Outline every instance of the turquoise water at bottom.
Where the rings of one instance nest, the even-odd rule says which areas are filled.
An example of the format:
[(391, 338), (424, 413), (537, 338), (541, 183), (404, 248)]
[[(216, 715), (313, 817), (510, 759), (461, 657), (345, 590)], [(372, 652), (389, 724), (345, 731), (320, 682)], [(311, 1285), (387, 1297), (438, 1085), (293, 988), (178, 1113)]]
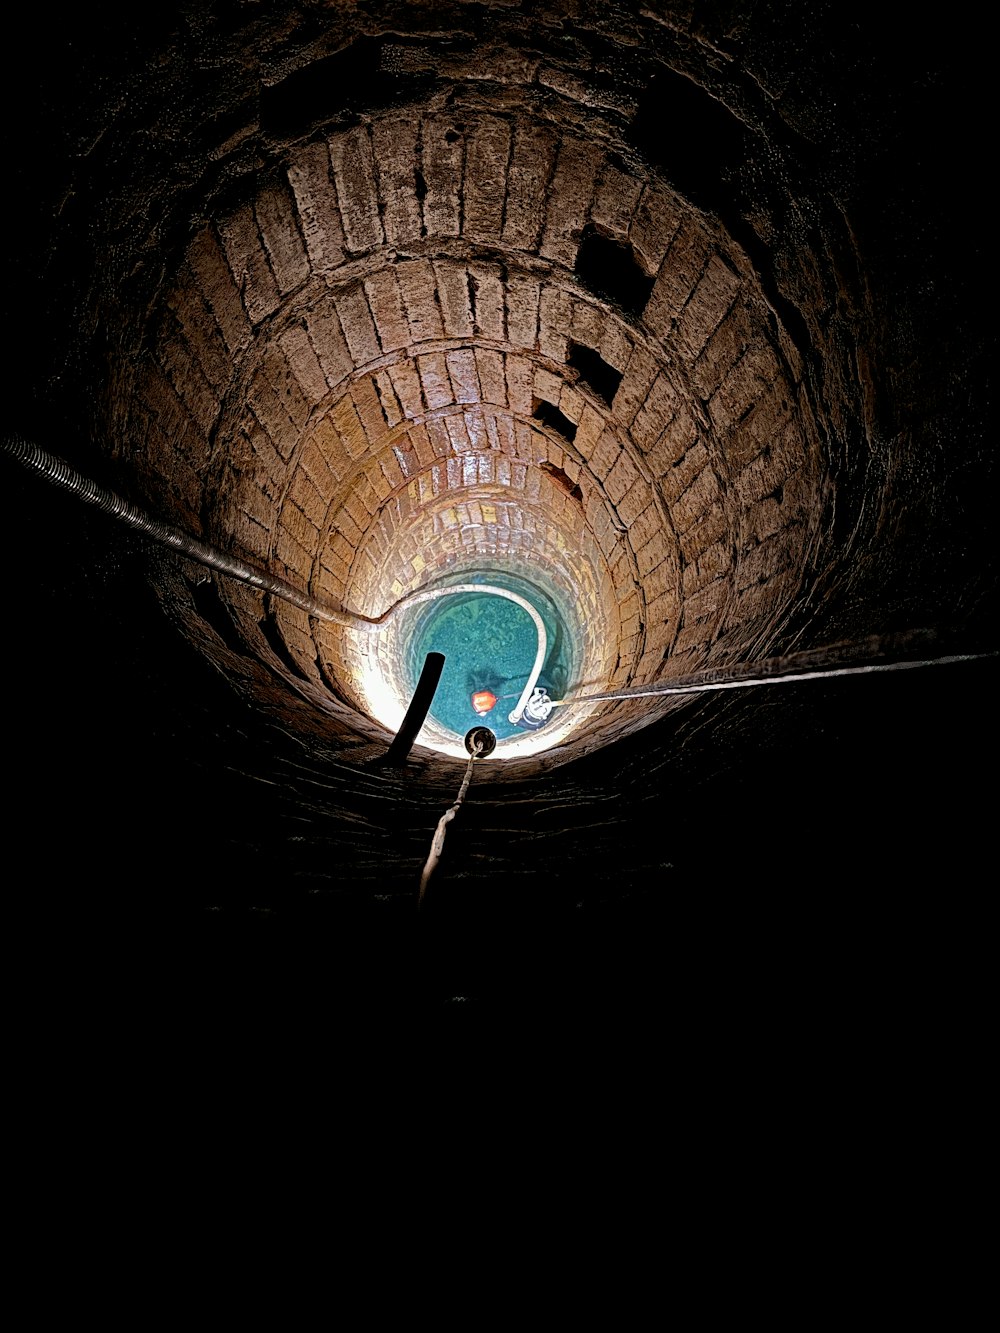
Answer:
[[(446, 660), (429, 715), (461, 738), (475, 725), (485, 725), (501, 740), (530, 734), (512, 725), (507, 718), (529, 678), (537, 650), (537, 633), (531, 617), (517, 604), (495, 595), (470, 593), (453, 595), (434, 604), (410, 649), (414, 687), (428, 651), (442, 652)], [(512, 586), (537, 608), (546, 627), (547, 653), (538, 684), (547, 688), (552, 698), (560, 697), (567, 685), (570, 666), (568, 635), (561, 619), (548, 599)], [(478, 690), (492, 690), (498, 701), (488, 713), (479, 716), (472, 706), (471, 695)]]

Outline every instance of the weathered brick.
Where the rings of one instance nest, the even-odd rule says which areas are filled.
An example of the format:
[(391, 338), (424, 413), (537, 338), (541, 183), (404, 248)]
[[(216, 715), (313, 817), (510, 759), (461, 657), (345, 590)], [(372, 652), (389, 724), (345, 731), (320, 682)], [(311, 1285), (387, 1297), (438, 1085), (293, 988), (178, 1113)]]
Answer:
[(310, 338), (328, 384), (332, 388), (343, 381), (353, 370), (353, 362), (336, 309), (331, 300), (306, 312), (304, 317)]
[(506, 185), (506, 168), (510, 146), (511, 128), (506, 120), (491, 116), (478, 118), (467, 128), (465, 166), (463, 186), (463, 233), (469, 240), (493, 245), (500, 240)]
[(276, 516), (274, 503), (257, 487), (248, 484), (240, 487), (240, 507), (263, 530), (270, 532)]
[[(350, 470), (352, 461), (342, 439), (329, 415), (318, 422), (310, 433), (309, 440), (320, 452), (327, 467), (337, 483), (342, 481)], [(317, 485), (321, 485), (319, 477), (310, 472)], [(303, 465), (306, 465), (307, 454), (303, 454)]]
[(674, 463), (659, 474), (660, 489), (668, 502), (673, 503), (679, 498), (692, 482), (708, 465), (708, 453), (704, 445), (698, 440), (690, 446)]
[(231, 381), (233, 369), (232, 358), (228, 353), (218, 325), (206, 304), (202, 294), (195, 285), (193, 275), (185, 264), (179, 277), (178, 284), (168, 296), (167, 303), (175, 316), (192, 353), (209, 382), (218, 394)]
[(275, 448), (286, 459), (291, 451), (291, 445), (298, 432), (279, 396), (275, 392), (267, 376), (261, 372), (253, 377), (247, 396), (247, 403), (262, 428), (270, 437)]
[[(623, 374), (633, 354), (634, 346), (624, 327), (618, 320), (609, 318), (604, 321), (601, 342), (597, 350), (607, 363)], [(614, 405), (617, 405), (617, 393)]]
[(573, 298), (571, 302), (570, 333), (573, 340), (600, 353), (601, 344), (607, 319), (605, 312), (589, 301)]
[(294, 472), (287, 493), (287, 499), (300, 509), (318, 533), (325, 516), (326, 506), (326, 499), (313, 482), (303, 467), (297, 467)]
[(698, 621), (704, 621), (713, 620), (718, 614), (721, 604), (720, 589), (702, 589), (686, 598), (683, 607), (683, 623), (688, 626)]
[(479, 485), (492, 484), (496, 477), (496, 470), (483, 419), (477, 412), (466, 412), (465, 417), (465, 428), (469, 433), (469, 440), (476, 451), (479, 463)]
[[(478, 461), (476, 455), (469, 453), (463, 453), (461, 460), (462, 484), (467, 487), (475, 486), (478, 482)], [(455, 420), (462, 420), (458, 418)]]
[(440, 418), (429, 418), (426, 423), (427, 433), (436, 456), (441, 457), (447, 457), (451, 450), (451, 438), (444, 420)]
[(816, 512), (816, 477), (805, 465), (791, 470), (782, 483), (782, 508), (787, 521), (808, 512)]
[(571, 268), (575, 262), (583, 227), (587, 219), (596, 176), (604, 152), (594, 144), (565, 137), (561, 143), (549, 193), (540, 250), (543, 256)]
[(582, 394), (572, 385), (564, 383), (561, 388), (558, 403), (559, 409), (566, 418), (574, 424), (578, 423), (584, 411), (588, 405)]
[(408, 438), (421, 467), (428, 467), (433, 461), (436, 456), (425, 426), (421, 422), (410, 428)]
[(632, 350), (614, 401), (614, 419), (627, 425), (631, 423), (646, 400), (659, 371), (657, 363), (653, 356), (640, 346), (635, 346)]
[(664, 557), (643, 576), (643, 589), (647, 602), (653, 602), (662, 595), (675, 596), (678, 580), (678, 573), (675, 562), (665, 552)]
[(732, 562), (730, 549), (726, 543), (721, 541), (714, 541), (705, 551), (698, 561), (698, 567), (701, 574), (706, 580), (713, 580), (721, 577), (727, 573), (731, 567)]
[(470, 443), (464, 419), (461, 415), (455, 415), (447, 418), (445, 422), (449, 437), (451, 449), (457, 454), (467, 454), (470, 449)]
[(316, 491), (324, 497), (324, 504), (328, 503), (337, 475), (328, 464), (321, 440), (314, 435), (304, 443), (298, 455), (299, 466), (311, 482)]
[(481, 263), (469, 263), (468, 270), (475, 332), (482, 337), (500, 342), (505, 340), (504, 315), (504, 292), (499, 266)]
[(398, 265), (398, 277), (409, 328), (409, 339), (414, 343), (442, 337), (444, 332), (437, 294), (435, 269), (428, 260), (418, 260)]
[(258, 561), (265, 565), (270, 561), (272, 538), (271, 530), (262, 526), (251, 516), (243, 512), (238, 512), (233, 517), (233, 527), (234, 549), (252, 561)]
[(605, 479), (605, 489), (612, 502), (616, 505), (622, 500), (625, 494), (638, 479), (639, 475), (634, 463), (627, 453), (623, 451), (619, 456)]
[(309, 265), (297, 214), (292, 199), (283, 185), (273, 184), (263, 188), (258, 195), (255, 206), (257, 222), (279, 290), (285, 295), (302, 285), (309, 277)]
[(297, 149), (288, 168), (288, 178), (294, 194), (309, 257), (314, 270), (322, 275), (332, 272), (344, 262), (345, 240), (332, 173), (329, 145), (313, 143)]
[[(556, 469), (562, 471), (565, 457), (561, 447), (552, 440), (546, 437), (544, 441), (544, 453), (537, 461), (542, 462), (547, 459)], [(553, 481), (549, 487), (554, 496), (559, 489)]]
[(244, 307), (252, 322), (258, 323), (272, 313), (279, 304), (280, 294), (260, 236), (254, 212), (250, 205), (246, 204), (218, 220), (218, 230), (233, 279), (240, 291)]
[(373, 445), (384, 435), (387, 425), (382, 409), (381, 402), (370, 377), (364, 377), (353, 384), (350, 390), (357, 414), (365, 431), (369, 444)]
[(608, 424), (605, 415), (587, 403), (581, 412), (574, 441), (575, 446), (583, 457), (587, 457), (591, 455)]
[(440, 353), (430, 353), (417, 358), (417, 365), (421, 380), (424, 395), (428, 408), (432, 410), (450, 404), (455, 400), (444, 355)]
[(737, 297), (690, 366), (689, 372), (691, 385), (700, 398), (708, 399), (754, 340), (761, 335), (757, 316), (752, 316), (745, 300)]
[(506, 288), (506, 318), (508, 339), (513, 345), (531, 349), (535, 347), (538, 335), (538, 316), (540, 293), (540, 284), (537, 279), (523, 274), (513, 273), (509, 276)]
[(407, 347), (409, 340), (409, 330), (395, 269), (385, 268), (365, 279), (363, 285), (368, 304), (375, 326), (381, 350), (388, 353)]
[(739, 292), (741, 284), (739, 277), (718, 254), (713, 254), (677, 321), (676, 334), (678, 344), (684, 347), (688, 355), (693, 358), (699, 354), (730, 311)]
[(480, 401), (481, 391), (476, 368), (476, 359), (472, 348), (463, 348), (448, 352), (446, 358), (449, 373), (454, 390), (455, 401), (459, 403), (475, 403)]
[(402, 423), (404, 416), (402, 409), (394, 390), (391, 379), (387, 369), (380, 369), (373, 374), (372, 383), (378, 397), (382, 412), (388, 427), (392, 428)]
[[(405, 438), (394, 442), (391, 447), (391, 453), (395, 466), (395, 472), (399, 472), (399, 481), (393, 481), (394, 488), (413, 477), (419, 471), (420, 463), (409, 439)], [(381, 465), (386, 469), (386, 463), (380, 458)], [(392, 472), (387, 470), (387, 476), (394, 476)]]
[(364, 492), (366, 496), (371, 492), (372, 500), (369, 511), (375, 514), (379, 512), (383, 503), (387, 500), (392, 490), (392, 486), (384, 469), (376, 458), (365, 469), (363, 476), (366, 487)]
[(780, 530), (785, 524), (786, 520), (781, 505), (772, 494), (747, 508), (741, 518), (740, 529), (745, 542), (759, 543)]
[(673, 197), (663, 190), (654, 186), (646, 186), (636, 207), (629, 231), (629, 239), (646, 272), (652, 277), (658, 272), (664, 256), (680, 225), (681, 217)]
[(651, 597), (648, 589), (644, 589), (646, 598), (647, 631), (656, 626), (668, 625), (675, 626), (679, 617), (679, 604), (677, 592), (673, 589), (660, 592), (657, 596)]
[(338, 586), (338, 590), (342, 590), (349, 575), (349, 566), (333, 548), (329, 542), (323, 550), (320, 559), (320, 574), (321, 588), (329, 588), (330, 584), (325, 576), (329, 577)]
[(678, 531), (684, 533), (707, 511), (718, 495), (718, 483), (710, 469), (706, 468), (693, 480), (691, 484), (671, 506), (672, 519)]
[(635, 541), (635, 524), (641, 514), (651, 508), (652, 488), (649, 483), (638, 476), (616, 506), (620, 518), (629, 528), (630, 541)]
[(710, 242), (699, 225), (693, 219), (685, 218), (671, 242), (668, 256), (661, 265), (644, 313), (644, 319), (647, 325), (662, 337), (667, 335), (695, 287), (711, 253)]
[(278, 340), (304, 397), (308, 402), (315, 404), (322, 400), (328, 391), (326, 377), (306, 330), (302, 325), (294, 325), (283, 331)]
[(409, 359), (392, 364), (386, 368), (397, 398), (406, 417), (414, 419), (422, 415), (425, 409), (420, 380), (413, 362)]
[(309, 415), (309, 404), (301, 389), (282, 347), (277, 341), (265, 344), (261, 359), (261, 365), (290, 420), (294, 423), (297, 434), (305, 424)]
[(312, 564), (312, 557), (310, 547), (300, 540), (291, 529), (284, 513), (276, 534), (275, 551), (278, 558), (284, 563), (288, 570), (298, 574), (302, 581), (307, 580)]
[(621, 239), (627, 236), (633, 215), (643, 189), (642, 183), (627, 175), (606, 160), (602, 167), (595, 191), (591, 212), (591, 220), (604, 232)]
[(674, 387), (666, 375), (660, 373), (650, 389), (645, 401), (638, 411), (632, 423), (631, 430), (632, 439), (643, 452), (649, 452), (662, 435), (675, 414), (678, 406), (678, 396)]
[(541, 290), (538, 341), (539, 352), (560, 364), (567, 359), (567, 334), (571, 325), (573, 301), (569, 293), (551, 285), (546, 285)]
[(645, 579), (650, 572), (663, 562), (666, 557), (668, 548), (664, 534), (660, 531), (656, 531), (643, 543), (639, 545), (636, 537), (630, 532), (630, 539), (634, 544), (637, 567), (640, 578)]
[(268, 498), (273, 501), (279, 497), (284, 488), (287, 472), (287, 463), (276, 450), (270, 436), (251, 420), (243, 428), (243, 437), (251, 451), (255, 482)]
[(357, 126), (334, 137), (329, 144), (347, 250), (355, 254), (361, 254), (381, 244), (384, 238), (379, 215), (370, 138), (366, 126)]
[(532, 409), (533, 366), (531, 362), (518, 356), (506, 355), (505, 360), (508, 402), (515, 413), (529, 415)]
[(533, 386), (534, 397), (554, 405), (558, 404), (563, 384), (562, 378), (542, 366), (535, 366)]
[(436, 288), (440, 301), (445, 336), (453, 338), (469, 338), (473, 332), (472, 297), (468, 270), (465, 265), (441, 260), (433, 263)]
[(715, 501), (692, 526), (685, 531), (680, 540), (681, 553), (686, 561), (697, 561), (704, 552), (720, 539), (728, 535), (729, 527), (721, 502)]
[(329, 416), (348, 455), (355, 462), (367, 452), (368, 439), (356, 410), (353, 400), (349, 394), (345, 394), (333, 407)]
[[(705, 622), (696, 622), (691, 625), (685, 625), (679, 632), (675, 641), (674, 656), (705, 645), (710, 641), (712, 630), (711, 625)], [(690, 664), (689, 669), (694, 670), (693, 664)]]
[(209, 308), (214, 316), (230, 353), (235, 353), (246, 346), (250, 339), (250, 327), (238, 289), (214, 232), (209, 228), (203, 228), (192, 240), (186, 253), (186, 259)]
[(456, 236), (460, 235), (461, 194), (464, 154), (464, 135), (455, 126), (456, 118), (451, 116), (429, 116), (423, 120), (421, 141), (422, 145), (421, 169), (426, 191), (422, 204), (424, 224), (428, 236)]
[(337, 311), (342, 329), (349, 348), (354, 366), (358, 368), (381, 356), (381, 348), (365, 292), (362, 284), (355, 284), (337, 293)]
[[(781, 461), (787, 469), (800, 456), (801, 446), (798, 435), (798, 429), (791, 414), (794, 399), (784, 379), (780, 376), (769, 390), (763, 393), (743, 418), (733, 424), (726, 432), (722, 442), (726, 461), (732, 469), (739, 469), (765, 451), (776, 465)], [(786, 444), (794, 432), (797, 447), (790, 450)]]
[(717, 430), (722, 431), (745, 416), (752, 406), (762, 398), (772, 387), (780, 374), (780, 367), (771, 349), (757, 344), (745, 354), (733, 368), (708, 405), (709, 414)]
[(372, 127), (372, 143), (378, 191), (386, 240), (391, 245), (405, 244), (421, 237), (422, 215), (416, 188), (418, 121), (416, 117), (392, 115), (375, 121)]
[(544, 218), (548, 183), (555, 163), (557, 141), (554, 132), (545, 126), (529, 122), (520, 122), (516, 125), (509, 172), (503, 231), (503, 243), (514, 248), (530, 250), (536, 246)]
[(361, 535), (353, 521), (341, 507), (335, 516), (329, 535), (330, 548), (336, 552), (349, 566), (354, 558), (358, 541)]
[(159, 353), (161, 364), (168, 374), (176, 392), (194, 421), (207, 436), (217, 420), (220, 406), (218, 398), (202, 371), (200, 365), (193, 358), (186, 340), (176, 335), (161, 341)]
[(475, 352), (475, 358), (482, 402), (506, 407), (506, 390), (502, 353), (478, 347)]
[(622, 454), (621, 445), (611, 430), (605, 430), (601, 436), (595, 448), (587, 460), (590, 470), (602, 482)]
[(675, 465), (699, 442), (700, 434), (699, 428), (686, 406), (681, 405), (676, 414), (668, 423), (661, 436), (646, 456), (649, 468), (654, 477), (661, 478), (668, 476)]
[(788, 564), (788, 556), (787, 543), (779, 533), (739, 556), (736, 568), (736, 579), (737, 587), (742, 590), (757, 584), (763, 584), (782, 571)]
[(345, 498), (343, 508), (350, 517), (359, 533), (364, 534), (369, 527), (372, 515), (371, 503), (374, 499), (368, 487), (369, 503), (366, 504), (366, 492), (361, 479), (357, 478), (350, 492)]

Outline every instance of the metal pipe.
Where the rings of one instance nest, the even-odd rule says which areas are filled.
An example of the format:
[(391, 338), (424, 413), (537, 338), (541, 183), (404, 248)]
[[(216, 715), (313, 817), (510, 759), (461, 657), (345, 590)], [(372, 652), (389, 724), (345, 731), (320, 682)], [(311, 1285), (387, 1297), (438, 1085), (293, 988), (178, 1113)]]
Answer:
[(65, 461), (48, 453), (21, 437), (4, 434), (2, 441), (4, 450), (48, 481), (188, 558), (212, 569), (275, 595), (321, 620), (355, 628), (373, 628), (374, 622), (309, 596), (289, 583), (191, 536), (179, 529), (155, 520), (114, 493), (77, 472)]
[(529, 680), (510, 716), (512, 722), (519, 720), (542, 668), (547, 644), (545, 627), (539, 614), (531, 604), (517, 594), (493, 585), (464, 584), (406, 595), (377, 617), (364, 616), (313, 598), (286, 581), (195, 538), (177, 528), (155, 520), (113, 492), (80, 474), (64, 460), (52, 455), (20, 436), (4, 434), (2, 440), (4, 450), (48, 481), (188, 558), (216, 571), (268, 592), (298, 607), (317, 619), (358, 630), (376, 630), (400, 609), (457, 593), (476, 592), (503, 597), (516, 603), (532, 617), (537, 636), (537, 651)]
[(551, 700), (552, 707), (687, 694), (861, 674), (911, 669), (978, 660), (999, 655), (996, 651), (932, 656), (876, 662), (843, 663), (843, 657), (861, 652), (876, 656), (889, 652), (903, 652), (913, 641), (926, 643), (929, 636), (919, 631), (908, 635), (869, 639), (859, 644), (827, 648), (763, 660), (727, 669), (716, 668), (675, 678), (661, 683), (590, 693), (574, 691), (561, 700)]

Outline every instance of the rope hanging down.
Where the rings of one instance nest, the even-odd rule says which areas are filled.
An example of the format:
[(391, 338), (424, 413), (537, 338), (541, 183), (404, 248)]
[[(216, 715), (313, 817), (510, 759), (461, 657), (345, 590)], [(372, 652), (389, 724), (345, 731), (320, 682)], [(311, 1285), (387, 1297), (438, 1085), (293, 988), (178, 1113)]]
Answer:
[(495, 746), (495, 736), (487, 727), (476, 727), (465, 736), (465, 743), (470, 755), (465, 774), (455, 802), (448, 809), (438, 822), (432, 841), (430, 852), (421, 876), (418, 899), (418, 909), (423, 906), (427, 885), (442, 855), (447, 826), (455, 817), (463, 802), (470, 783), (474, 764), (476, 760), (491, 753)]

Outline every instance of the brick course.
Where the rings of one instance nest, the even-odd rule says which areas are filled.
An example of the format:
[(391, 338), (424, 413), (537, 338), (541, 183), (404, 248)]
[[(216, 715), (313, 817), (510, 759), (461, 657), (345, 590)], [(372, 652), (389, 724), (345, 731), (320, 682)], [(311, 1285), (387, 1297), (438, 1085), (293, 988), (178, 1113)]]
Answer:
[[(286, 178), (266, 177), (258, 193), (194, 235), (166, 301), (155, 366), (146, 370), (135, 413), (151, 449), (185, 458), (184, 506), (199, 511), (198, 474), (225, 481), (232, 530), (241, 541), (337, 599), (383, 605), (379, 579), (398, 592), (466, 559), (514, 559), (553, 576), (574, 566), (587, 596), (589, 647), (621, 681), (651, 678), (706, 650), (721, 626), (768, 624), (788, 596), (802, 543), (801, 518), (814, 495), (816, 435), (770, 331), (770, 316), (733, 254), (665, 186), (642, 178), (586, 134), (531, 120), (514, 104), (511, 108), (372, 119), (290, 151)], [(586, 287), (573, 268), (586, 224), (629, 244), (637, 264), (655, 280), (646, 310), (634, 320)], [(571, 341), (595, 351), (623, 376), (610, 408), (567, 359)], [(553, 404), (576, 428), (572, 442), (531, 416), (537, 401)], [(297, 627), (288, 644), (307, 672), (311, 638)], [(323, 640), (336, 671), (362, 660), (355, 645), (332, 652)]]

